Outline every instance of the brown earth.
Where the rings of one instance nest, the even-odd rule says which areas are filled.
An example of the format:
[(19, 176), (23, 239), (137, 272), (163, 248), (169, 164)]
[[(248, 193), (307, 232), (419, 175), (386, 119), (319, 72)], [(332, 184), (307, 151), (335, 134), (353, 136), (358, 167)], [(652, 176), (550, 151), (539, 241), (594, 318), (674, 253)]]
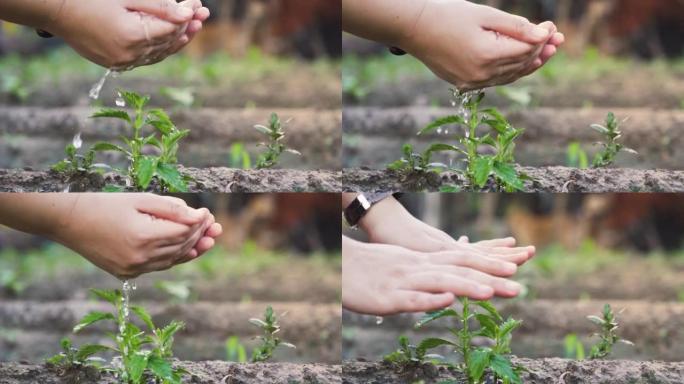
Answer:
[[(668, 363), (655, 361), (595, 360), (576, 361), (561, 359), (542, 359), (536, 360), (515, 358), (512, 362), (525, 367), (530, 371), (522, 375), (523, 382), (527, 384), (583, 384), (587, 383), (606, 384), (680, 384), (684, 375), (684, 363)], [(423, 379), (426, 384), (441, 383), (468, 383), (463, 375), (450, 369), (425, 365), (413, 368), (400, 372), (397, 368), (385, 363), (359, 362), (345, 362), (342, 367), (344, 384), (404, 384), (411, 384)], [(494, 383), (491, 379), (487, 383)]]
[[(583, 170), (559, 166), (534, 168), (530, 167), (517, 167), (521, 171), (528, 175), (533, 181), (526, 181), (523, 192), (532, 193), (544, 192), (561, 193), (579, 192), (586, 193), (635, 192), (684, 192), (684, 171), (656, 170), (644, 170), (620, 168), (588, 169)], [(455, 186), (465, 189), (465, 181), (460, 173), (446, 172), (440, 175), (435, 173), (403, 175), (397, 172), (384, 170), (346, 169), (342, 173), (342, 184), (345, 191), (362, 191), (369, 192), (392, 191), (417, 192), (428, 191), (439, 191), (442, 186)], [(496, 186), (490, 183), (483, 191), (496, 191)]]
[[(205, 192), (225, 193), (238, 192), (245, 193), (249, 192), (260, 193), (283, 192), (338, 192), (342, 189), (339, 171), (325, 170), (306, 171), (298, 170), (244, 170), (225, 168), (181, 168), (182, 173), (194, 179), (188, 185), (188, 193)], [(110, 173), (103, 175), (98, 174), (78, 175), (70, 179), (63, 175), (48, 171), (20, 170), (0, 170), (0, 192), (61, 192), (68, 190), (73, 192), (100, 191), (107, 185), (126, 186), (126, 180), (121, 176)], [(157, 186), (152, 186), (151, 190), (159, 191)]]
[[(180, 362), (175, 365), (184, 368), (191, 373), (182, 383), (223, 384), (261, 384), (265, 383), (278, 384), (290, 384), (294, 383), (311, 384), (324, 384), (341, 383), (341, 365), (311, 364), (270, 363), (248, 364), (239, 364), (215, 361), (205, 362)], [(119, 381), (110, 374), (103, 374), (91, 371), (85, 372), (81, 371), (71, 372), (66, 375), (60, 375), (56, 369), (41, 365), (25, 363), (0, 363), (0, 383), (5, 384), (39, 383), (44, 384), (70, 384), (74, 383), (85, 384), (115, 384)]]

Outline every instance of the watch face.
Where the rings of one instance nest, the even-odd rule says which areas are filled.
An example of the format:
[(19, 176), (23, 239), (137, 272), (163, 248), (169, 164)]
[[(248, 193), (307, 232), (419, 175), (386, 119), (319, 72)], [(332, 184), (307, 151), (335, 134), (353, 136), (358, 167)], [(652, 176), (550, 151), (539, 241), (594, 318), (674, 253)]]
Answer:
[(370, 209), (371, 205), (371, 204), (363, 194), (359, 194), (357, 198), (359, 202), (360, 202), (362, 207), (366, 210)]

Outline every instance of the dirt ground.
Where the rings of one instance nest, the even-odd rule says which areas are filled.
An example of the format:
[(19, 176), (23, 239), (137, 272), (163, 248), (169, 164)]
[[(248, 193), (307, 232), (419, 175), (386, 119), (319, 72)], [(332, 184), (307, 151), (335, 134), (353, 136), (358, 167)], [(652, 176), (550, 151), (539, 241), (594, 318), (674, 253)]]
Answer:
[[(680, 384), (684, 375), (684, 363), (677, 363), (597, 360), (593, 361), (577, 361), (561, 359), (513, 359), (514, 363), (525, 366), (529, 371), (523, 375), (523, 382), (527, 384), (585, 384), (589, 383), (604, 384)], [(422, 366), (403, 372), (398, 372), (396, 368), (384, 363), (354, 362), (344, 362), (343, 369), (343, 384), (411, 384), (422, 379), (426, 384), (447, 383), (467, 383), (463, 375), (443, 367)]]
[[(238, 192), (247, 193), (298, 192), (339, 192), (342, 188), (340, 182), (340, 171), (324, 170), (307, 171), (299, 170), (244, 170), (225, 168), (181, 168), (181, 172), (194, 180), (187, 184), (189, 193), (203, 192), (225, 193)], [(0, 170), (0, 192), (62, 192), (66, 190), (73, 192), (100, 191), (107, 185), (114, 185), (125, 187), (126, 181), (123, 177), (111, 173), (103, 175), (97, 174), (82, 175), (69, 179), (63, 175), (48, 171), (20, 170)], [(158, 187), (153, 185), (150, 190), (158, 191)]]
[[(341, 365), (305, 364), (271, 363), (247, 364), (240, 364), (212, 361), (206, 362), (180, 362), (176, 365), (184, 368), (191, 373), (182, 383), (211, 384), (261, 384), (265, 383), (276, 384), (290, 384), (294, 383), (311, 384), (326, 384), (341, 383)], [(110, 374), (101, 374), (91, 370), (86, 372), (80, 371), (60, 376), (56, 370), (43, 365), (37, 365), (22, 363), (0, 363), (0, 384), (11, 384), (37, 383), (46, 384), (67, 384), (71, 383), (88, 384), (115, 384), (119, 382)]]
[[(627, 169), (623, 168), (589, 169), (583, 170), (558, 166), (556, 167), (517, 167), (521, 171), (528, 175), (532, 180), (526, 182), (523, 192), (532, 193), (542, 192), (561, 193), (581, 192), (586, 193), (635, 192), (684, 192), (684, 171)], [(388, 191), (403, 191), (407, 192), (438, 191), (445, 186), (455, 186), (463, 188), (465, 182), (461, 175), (457, 173), (447, 172), (440, 175), (435, 173), (404, 175), (391, 171), (381, 170), (346, 169), (343, 172), (342, 183), (345, 191), (371, 191), (375, 192)], [(490, 183), (483, 191), (496, 191), (496, 186)]]

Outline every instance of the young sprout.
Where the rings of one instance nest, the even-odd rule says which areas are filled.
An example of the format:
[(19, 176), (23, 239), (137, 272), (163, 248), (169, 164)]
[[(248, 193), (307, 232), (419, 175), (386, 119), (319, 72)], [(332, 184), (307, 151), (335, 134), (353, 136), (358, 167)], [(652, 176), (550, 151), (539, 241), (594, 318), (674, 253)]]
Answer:
[(141, 384), (148, 383), (151, 378), (155, 383), (180, 384), (183, 375), (188, 374), (184, 369), (172, 367), (172, 348), (175, 334), (184, 327), (184, 323), (175, 321), (163, 328), (157, 328), (152, 321), (151, 317), (144, 308), (131, 305), (130, 309), (148, 329), (147, 333), (131, 322), (127, 321), (127, 309), (124, 304), (123, 294), (118, 290), (113, 291), (91, 290), (97, 297), (111, 304), (115, 309), (111, 312), (94, 311), (89, 313), (74, 327), (73, 332), (77, 333), (91, 325), (105, 321), (111, 322), (115, 325), (117, 332), (107, 334), (114, 346), (95, 345), (84, 347), (88, 353), (92, 351), (88, 356), (104, 350), (115, 351), (120, 357), (122, 365), (107, 369), (113, 371), (124, 384)]
[(78, 150), (73, 143), (69, 143), (65, 148), (66, 158), (55, 164), (51, 168), (54, 172), (62, 173), (66, 175), (71, 176), (81, 173), (87, 173), (91, 171), (96, 153), (92, 149), (87, 151), (85, 155), (78, 154)]
[[(123, 153), (129, 161), (129, 165), (126, 174), (138, 190), (142, 191), (147, 190), (153, 179), (158, 180), (162, 191), (177, 192), (187, 192), (186, 178), (181, 174), (177, 166), (177, 154), (180, 140), (189, 134), (189, 130), (181, 130), (176, 127), (163, 109), (147, 109), (146, 107), (150, 100), (149, 96), (141, 96), (135, 92), (119, 91), (126, 104), (134, 108), (133, 115), (122, 109), (114, 109), (104, 108), (95, 113), (91, 118), (112, 118), (124, 121), (130, 130), (130, 135), (121, 137), (124, 146), (106, 142), (98, 142), (90, 149), (97, 152), (112, 151)], [(156, 149), (157, 155), (148, 155), (146, 149)]]
[(626, 147), (617, 141), (622, 137), (622, 133), (620, 130), (620, 125), (628, 120), (626, 117), (620, 124), (617, 120), (613, 112), (609, 112), (607, 116), (605, 125), (593, 124), (590, 127), (603, 136), (604, 140), (605, 141), (596, 143), (603, 147), (601, 151), (595, 155), (592, 165), (595, 168), (607, 167), (613, 164), (618, 153), (623, 151), (634, 154), (639, 154), (634, 150)]
[[(483, 91), (466, 97), (456, 90), (452, 90), (455, 105), (463, 101), (461, 113), (440, 118), (429, 124), (417, 134), (421, 135), (436, 131), (440, 131), (445, 127), (456, 125), (463, 127), (463, 133), (456, 136), (456, 145), (440, 143), (434, 144), (422, 155), (414, 154), (411, 147), (404, 146), (404, 157), (400, 160), (389, 165), (390, 169), (409, 171), (425, 171), (445, 169), (451, 168), (441, 164), (431, 165), (430, 156), (436, 152), (453, 152), (461, 156), (466, 165), (464, 175), (472, 187), (483, 188), (492, 177), (499, 189), (511, 192), (523, 189), (524, 180), (529, 178), (515, 169), (515, 141), (525, 130), (513, 128), (498, 110), (494, 108), (480, 109), (480, 105), (485, 95)], [(489, 147), (491, 154), (483, 154), (479, 151), (484, 147)], [(481, 135), (480, 127), (489, 127), (489, 133)]]
[(226, 341), (225, 345), (226, 353), (226, 357), (227, 361), (242, 363), (247, 362), (247, 354), (245, 346), (242, 344), (237, 336), (230, 336)]
[(605, 303), (601, 317), (591, 315), (587, 317), (588, 319), (599, 327), (599, 331), (593, 335), (599, 337), (600, 341), (591, 348), (589, 356), (590, 359), (601, 359), (609, 356), (612, 352), (613, 346), (619, 342), (629, 345), (635, 345), (630, 341), (620, 338), (617, 333), (619, 325), (617, 321), (617, 317), (613, 312), (611, 306)]
[[(515, 366), (510, 359), (512, 332), (521, 325), (522, 321), (509, 318), (505, 320), (491, 303), (486, 301), (478, 301), (472, 302), (467, 298), (461, 298), (462, 307), (460, 313), (451, 307), (428, 313), (415, 325), (417, 329), (433, 321), (443, 318), (453, 318), (456, 322), (455, 326), (449, 329), (450, 334), (454, 335), (455, 339), (437, 338), (430, 338), (422, 340), (417, 346), (417, 350), (427, 350), (442, 346), (446, 346), (452, 349), (461, 356), (462, 362), (458, 367), (468, 378), (468, 384), (480, 384), (484, 382), (488, 371), (492, 372), (494, 379), (499, 379), (505, 383), (522, 384), (520, 374), (524, 369), (519, 366)], [(493, 347), (477, 347), (472, 344), (475, 337), (484, 337), (493, 341)], [(470, 324), (473, 319), (480, 325), (475, 329), (471, 328)]]
[(400, 336), (398, 340), (399, 344), (399, 349), (391, 353), (384, 356), (384, 361), (397, 365), (403, 368), (414, 365), (419, 365), (425, 362), (426, 354), (426, 349), (417, 347), (417, 346), (411, 344), (406, 336)]
[(63, 338), (60, 343), (62, 348), (62, 352), (46, 360), (46, 362), (57, 369), (62, 375), (72, 370), (88, 367), (94, 367), (99, 369), (104, 361), (105, 360), (94, 356), (95, 354), (109, 350), (109, 348), (101, 345), (85, 345), (80, 348), (74, 348), (71, 341), (67, 338)]
[(272, 168), (277, 164), (283, 152), (288, 152), (296, 155), (301, 156), (300, 152), (285, 146), (282, 141), (285, 137), (283, 126), (288, 124), (292, 119), (282, 122), (276, 113), (272, 113), (269, 120), (268, 126), (260, 125), (255, 125), (254, 128), (265, 136), (269, 140), (258, 145), (266, 148), (265, 152), (261, 154), (257, 161), (256, 167), (259, 169)]
[(279, 338), (276, 335), (281, 329), (276, 316), (271, 306), (268, 306), (265, 311), (264, 315), (264, 319), (253, 318), (248, 321), (262, 330), (262, 335), (257, 337), (261, 342), (254, 350), (252, 356), (252, 362), (264, 362), (271, 359), (275, 350), (280, 346), (291, 348), (297, 348), (293, 344), (283, 341)]

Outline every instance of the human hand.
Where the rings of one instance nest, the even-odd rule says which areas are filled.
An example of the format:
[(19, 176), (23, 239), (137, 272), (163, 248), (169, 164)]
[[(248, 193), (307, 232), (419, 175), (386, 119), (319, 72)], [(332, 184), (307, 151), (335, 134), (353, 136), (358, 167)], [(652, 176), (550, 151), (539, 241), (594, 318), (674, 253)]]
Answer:
[(390, 315), (405, 312), (421, 312), (439, 309), (451, 305), (457, 296), (464, 296), (477, 300), (487, 300), (494, 296), (513, 297), (521, 292), (521, 285), (505, 278), (511, 276), (515, 271), (515, 265), (502, 260), (485, 260), (481, 258), (464, 258), (453, 252), (448, 251), (429, 253), (418, 252), (391, 245), (362, 243), (343, 237), (343, 259), (342, 296), (343, 306), (355, 312), (380, 316)]
[(535, 247), (531, 246), (523, 247), (515, 247), (516, 242), (514, 238), (492, 240), (478, 243), (469, 243), (467, 239), (463, 237), (457, 241), (446, 233), (425, 223), (411, 215), (394, 197), (389, 197), (374, 205), (359, 223), (360, 228), (367, 232), (370, 242), (396, 245), (419, 252), (431, 252), (450, 251), (465, 258), (480, 258), (486, 260), (501, 261), (522, 265), (535, 255)]
[(79, 253), (97, 266), (120, 278), (132, 278), (144, 273), (167, 269), (175, 265), (193, 260), (214, 246), (214, 238), (220, 235), (223, 230), (206, 208), (194, 209), (187, 206), (183, 200), (175, 198), (148, 194), (77, 194), (68, 215), (60, 218), (60, 222), (48, 236)]
[(43, 29), (63, 38), (73, 49), (86, 58), (102, 66), (113, 69), (126, 69), (136, 66), (153, 64), (182, 49), (202, 27), (202, 22), (209, 17), (209, 9), (202, 7), (201, 0), (187, 0), (177, 4), (174, 0), (64, 0), (64, 4), (59, 12)]
[(536, 26), (523, 17), (509, 14), (491, 7), (476, 4), (463, 0), (426, 0), (424, 7), (413, 27), (396, 38), (396, 45), (424, 62), (436, 75), (454, 85), (461, 91), (485, 88), (490, 86), (508, 84), (535, 71), (555, 54), (558, 46), (564, 42), (564, 37), (550, 21)]

